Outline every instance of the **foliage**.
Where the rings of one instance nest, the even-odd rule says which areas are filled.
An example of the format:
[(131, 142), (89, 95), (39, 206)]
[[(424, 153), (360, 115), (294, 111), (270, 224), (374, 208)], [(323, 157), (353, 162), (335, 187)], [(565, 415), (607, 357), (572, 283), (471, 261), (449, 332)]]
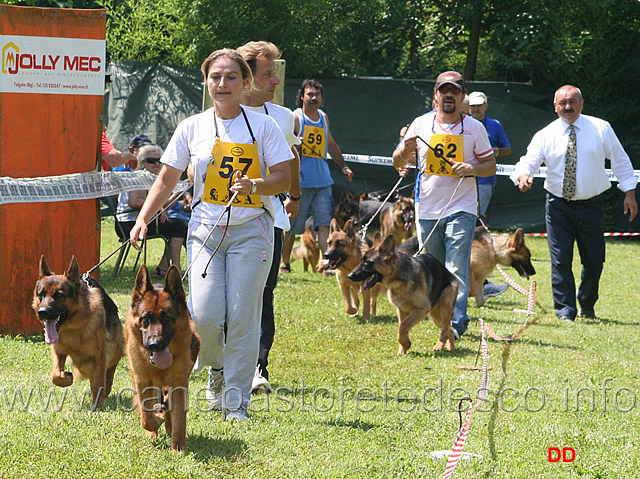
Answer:
[(90, 9), (99, 8), (98, 0), (3, 0), (4, 4), (21, 6), (42, 7), (65, 8), (71, 8)]
[(573, 83), (581, 87), (587, 102), (586, 112), (606, 118), (616, 126), (630, 148), (640, 153), (640, 140), (635, 139), (640, 128), (640, 110), (628, 106), (640, 103), (638, 89), (630, 88), (620, 95), (621, 81), (639, 78), (640, 62), (632, 61), (640, 52), (640, 2), (633, 0), (568, 0), (562, 3), (551, 0), (376, 0), (118, 0), (8, 0), (8, 4), (85, 8), (103, 7), (108, 11), (107, 49), (110, 60), (129, 60), (196, 66), (213, 50), (223, 47), (234, 47), (254, 39), (266, 39), (278, 45), (287, 61), (287, 74), (291, 77), (390, 76), (398, 78), (435, 78), (441, 71), (452, 69), (463, 71), (468, 80), (530, 82), (542, 91), (553, 91), (562, 84)]

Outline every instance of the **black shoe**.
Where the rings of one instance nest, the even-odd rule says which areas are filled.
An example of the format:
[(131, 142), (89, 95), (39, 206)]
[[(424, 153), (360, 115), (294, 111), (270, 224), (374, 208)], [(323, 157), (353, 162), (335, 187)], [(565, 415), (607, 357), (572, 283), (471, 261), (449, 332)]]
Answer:
[(582, 318), (589, 319), (596, 319), (596, 316), (594, 310), (582, 310), (582, 308), (579, 312), (579, 316)]
[(559, 316), (558, 319), (564, 322), (566, 322), (571, 323), (575, 321), (574, 318), (572, 318), (568, 316)]

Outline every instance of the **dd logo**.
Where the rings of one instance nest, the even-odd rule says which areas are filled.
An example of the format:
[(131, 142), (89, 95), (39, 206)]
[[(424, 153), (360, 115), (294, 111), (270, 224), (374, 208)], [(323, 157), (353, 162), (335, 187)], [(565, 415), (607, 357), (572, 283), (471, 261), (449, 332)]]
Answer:
[(573, 462), (576, 456), (574, 448), (568, 447), (563, 447), (561, 451), (560, 448), (554, 447), (548, 447), (548, 462), (559, 462), (562, 458), (562, 462)]

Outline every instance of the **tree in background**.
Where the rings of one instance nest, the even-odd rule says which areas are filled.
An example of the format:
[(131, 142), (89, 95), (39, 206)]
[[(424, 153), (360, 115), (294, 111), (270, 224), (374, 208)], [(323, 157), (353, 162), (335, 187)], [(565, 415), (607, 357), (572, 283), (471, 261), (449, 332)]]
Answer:
[(636, 0), (528, 0), (301, 0), (4, 0), (8, 4), (52, 7), (105, 8), (108, 14), (107, 49), (109, 60), (130, 60), (197, 67), (211, 51), (224, 47), (235, 47), (251, 40), (265, 39), (278, 45), (287, 61), (288, 77), (388, 76), (398, 78), (434, 78), (443, 70), (454, 69), (463, 72), (467, 80), (513, 81), (528, 82), (541, 91), (553, 92), (560, 85), (570, 83), (580, 86), (587, 101), (586, 113), (592, 112), (615, 123), (628, 148), (640, 153), (640, 140), (635, 140), (640, 129), (639, 91), (634, 82), (640, 75), (640, 62), (635, 61), (640, 52), (640, 2)]

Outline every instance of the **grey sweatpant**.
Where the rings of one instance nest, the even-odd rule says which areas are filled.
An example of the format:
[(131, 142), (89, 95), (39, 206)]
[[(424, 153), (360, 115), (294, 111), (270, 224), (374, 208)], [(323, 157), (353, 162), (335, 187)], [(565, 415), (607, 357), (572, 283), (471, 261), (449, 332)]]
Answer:
[[(225, 231), (221, 226), (217, 227), (194, 262), (189, 272), (189, 308), (201, 341), (200, 353), (194, 369), (198, 370), (207, 366), (224, 370), (225, 388), (222, 407), (233, 410), (241, 406), (249, 407), (252, 380), (255, 371), (258, 354), (263, 291), (272, 261), (273, 249), (273, 220), (267, 212), (241, 225), (229, 226)], [(211, 226), (192, 222), (190, 226), (187, 247), (189, 265), (211, 230)], [(206, 278), (202, 277), (205, 267), (223, 234), (225, 238), (206, 271)], [(228, 329), (225, 337), (225, 322)]]

